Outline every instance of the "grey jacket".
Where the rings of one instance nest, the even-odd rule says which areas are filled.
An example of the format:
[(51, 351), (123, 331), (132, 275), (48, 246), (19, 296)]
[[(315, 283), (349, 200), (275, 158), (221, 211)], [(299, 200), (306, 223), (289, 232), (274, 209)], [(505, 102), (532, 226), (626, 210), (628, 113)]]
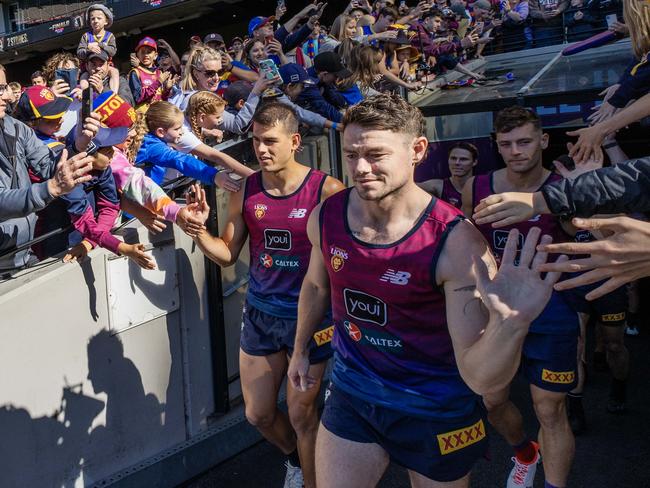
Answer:
[[(44, 143), (37, 138), (33, 130), (21, 122), (9, 116), (2, 118), (4, 122), (5, 139), (16, 138), (16, 150), (15, 165), (0, 151), (0, 253), (33, 239), (36, 217), (35, 213), (49, 204), (53, 199), (49, 193), (46, 181), (39, 183), (31, 183), (28, 168), (36, 175), (46, 180), (52, 177), (56, 169), (57, 157)], [(9, 269), (24, 266), (31, 257), (29, 249), (0, 259), (0, 269)]]

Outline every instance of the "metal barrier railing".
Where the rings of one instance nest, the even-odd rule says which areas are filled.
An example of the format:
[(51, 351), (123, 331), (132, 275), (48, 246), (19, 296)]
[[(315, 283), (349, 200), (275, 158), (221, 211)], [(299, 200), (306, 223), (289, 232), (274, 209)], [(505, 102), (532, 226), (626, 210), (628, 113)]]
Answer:
[[(526, 21), (518, 25), (505, 25), (495, 32), (496, 39), (487, 45), (482, 54), (487, 55), (518, 51), (535, 47), (571, 43), (586, 39), (608, 29), (605, 16), (609, 14), (616, 14), (619, 20), (622, 20), (622, 14), (620, 9), (612, 9), (598, 13), (598, 23), (596, 24), (581, 20), (573, 21), (576, 12), (580, 11), (584, 12), (584, 9), (570, 8), (563, 12), (560, 25), (545, 27), (537, 24), (530, 18)], [(536, 36), (536, 29), (539, 33), (540, 27), (544, 27), (543, 36)], [(531, 38), (527, 39), (526, 29), (530, 29)]]

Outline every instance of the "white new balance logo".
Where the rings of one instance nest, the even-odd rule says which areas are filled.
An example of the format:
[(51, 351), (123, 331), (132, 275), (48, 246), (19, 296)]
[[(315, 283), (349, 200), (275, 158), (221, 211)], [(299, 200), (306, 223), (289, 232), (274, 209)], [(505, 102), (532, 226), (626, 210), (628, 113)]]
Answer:
[(301, 209), (295, 208), (293, 209), (292, 209), (288, 217), (289, 218), (304, 218), (306, 214), (307, 210), (308, 209)]
[(401, 271), (396, 271), (392, 269), (388, 269), (380, 279), (380, 281), (385, 282), (389, 282), (396, 285), (404, 285), (408, 284), (408, 281), (411, 276), (411, 274), (407, 272)]

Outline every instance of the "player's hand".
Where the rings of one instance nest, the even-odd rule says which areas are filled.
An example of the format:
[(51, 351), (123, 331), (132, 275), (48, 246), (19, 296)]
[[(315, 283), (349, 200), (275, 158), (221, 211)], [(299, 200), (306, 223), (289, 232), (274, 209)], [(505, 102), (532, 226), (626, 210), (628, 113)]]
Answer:
[[(532, 227), (528, 234), (521, 250), (518, 254), (519, 231), (515, 229), (510, 230), (499, 269), (495, 276), (491, 279), (485, 262), (479, 257), (473, 255), (473, 267), (477, 277), (477, 287), (483, 303), (490, 313), (490, 318), (509, 323), (518, 328), (528, 328), (530, 324), (542, 311), (548, 302), (553, 290), (553, 286), (560, 277), (560, 272), (553, 271), (548, 273), (543, 279), (540, 274), (539, 267), (546, 262), (547, 252), (535, 251), (541, 232), (540, 228)], [(550, 244), (551, 236), (543, 235), (541, 244)], [(519, 254), (519, 263), (515, 264), (516, 255)], [(559, 260), (566, 260), (566, 256), (561, 256)]]
[(485, 198), (478, 204), (474, 210), (473, 219), (477, 225), (482, 225), (491, 223), (493, 228), (502, 227), (529, 220), (535, 215), (535, 211), (533, 201), (533, 193), (506, 192), (507, 193), (495, 194), (491, 195)]
[(192, 214), (194, 222), (202, 225), (202, 227), (209, 218), (210, 208), (208, 205), (205, 191), (198, 183), (191, 186), (186, 195), (186, 201), (187, 205), (186, 207)]
[(176, 223), (189, 237), (196, 237), (205, 228), (197, 210), (198, 207), (195, 203), (194, 205), (181, 208), (176, 216)]
[(612, 217), (614, 218), (573, 219), (572, 224), (577, 228), (601, 233), (606, 236), (601, 240), (583, 243), (572, 242), (542, 245), (538, 248), (546, 252), (553, 253), (590, 255), (588, 258), (580, 258), (565, 262), (547, 263), (539, 267), (542, 271), (563, 272), (584, 272), (579, 276), (557, 283), (554, 288), (559, 291), (598, 282), (606, 279), (607, 281), (586, 295), (586, 300), (593, 300), (607, 294), (625, 284), (650, 275), (650, 252), (648, 246), (650, 239), (650, 223), (626, 217)]
[(308, 355), (300, 354), (295, 349), (290, 361), (287, 373), (288, 378), (291, 382), (294, 388), (299, 391), (305, 392), (314, 387), (317, 381), (317, 380), (309, 375), (309, 367), (310, 365)]

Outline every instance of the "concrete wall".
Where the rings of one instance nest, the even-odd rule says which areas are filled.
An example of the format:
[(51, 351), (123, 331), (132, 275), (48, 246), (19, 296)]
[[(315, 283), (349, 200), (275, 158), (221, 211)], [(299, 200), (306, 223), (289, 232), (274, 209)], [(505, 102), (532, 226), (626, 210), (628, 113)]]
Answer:
[[(126, 242), (144, 242), (159, 267), (154, 271), (144, 271), (126, 259), (97, 248), (81, 264), (49, 260), (0, 282), (0, 487), (81, 487), (108, 480), (116, 473), (136, 472), (141, 464), (188, 441), (199, 440), (228, 419), (215, 416), (207, 287), (205, 277), (205, 258), (189, 237), (170, 223), (164, 233), (154, 236), (134, 222), (118, 232)], [(248, 249), (246, 245), (237, 264), (222, 271), (224, 322), (226, 335), (228, 376), (233, 378), (229, 393), (231, 402), (239, 402), (238, 363), (239, 334), (248, 273)], [(329, 173), (329, 141), (322, 137), (306, 139), (299, 160)], [(229, 195), (219, 191), (217, 209), (221, 227), (225, 222)], [(228, 151), (241, 159), (250, 159), (250, 141), (246, 141)]]

